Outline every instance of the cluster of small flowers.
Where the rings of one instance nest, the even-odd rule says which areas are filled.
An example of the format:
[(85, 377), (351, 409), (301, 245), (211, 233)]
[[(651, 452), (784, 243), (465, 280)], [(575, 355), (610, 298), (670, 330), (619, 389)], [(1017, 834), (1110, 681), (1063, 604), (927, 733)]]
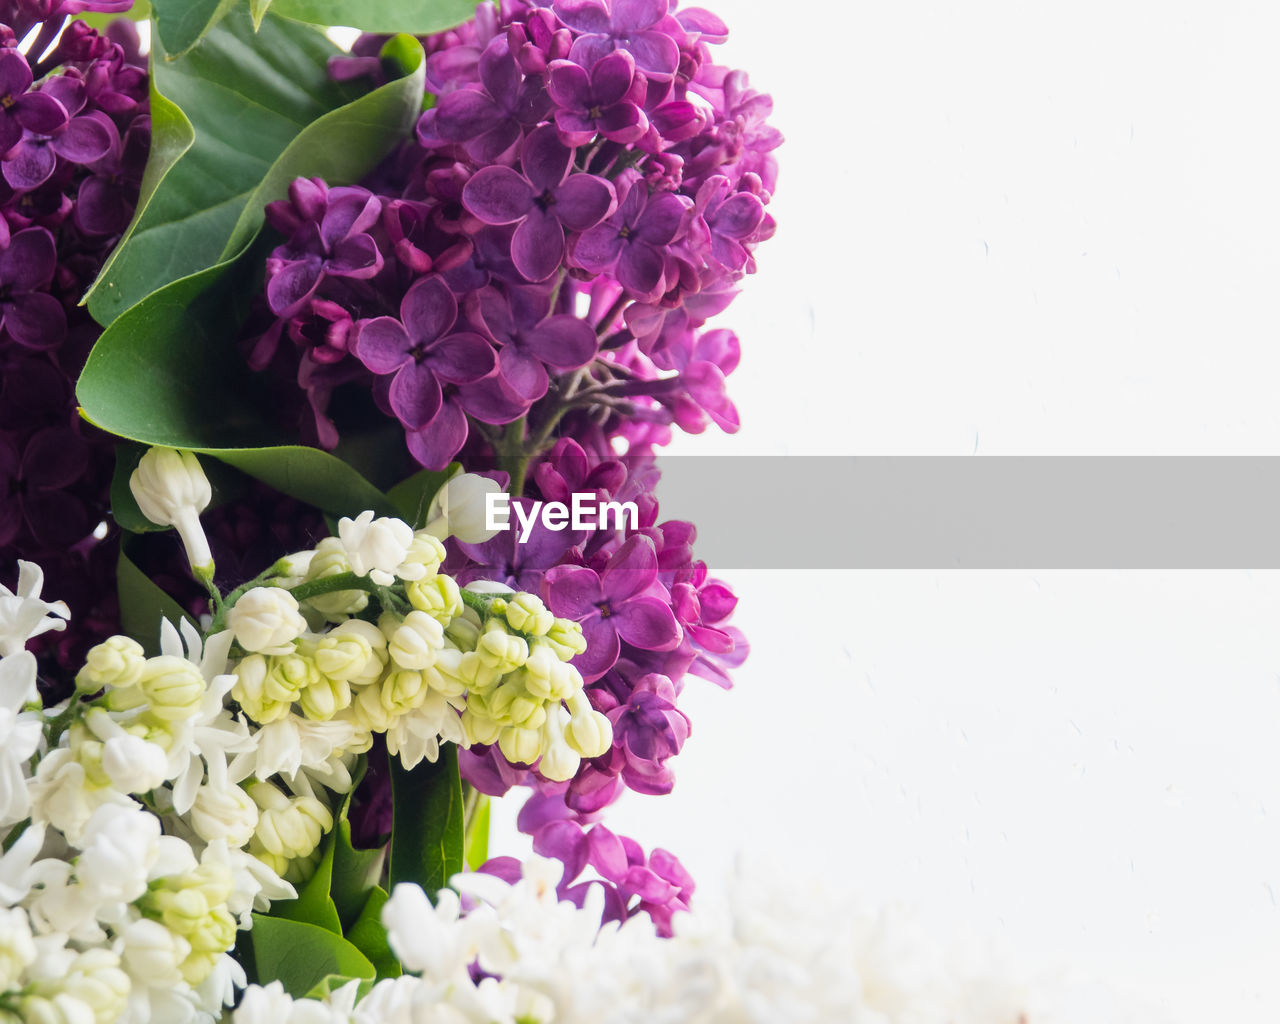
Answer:
[(150, 141), (148, 77), (131, 22), (119, 20), (103, 35), (71, 16), (87, 11), (114, 13), (128, 9), (132, 0), (5, 0), (0, 3), (0, 381), (0, 562), (10, 565), (20, 557), (39, 561), (76, 615), (77, 630), (58, 636), (53, 650), (39, 650), (44, 668), (57, 663), (69, 678), (90, 646), (113, 629), (115, 552), (102, 547), (92, 535), (106, 513), (114, 450), (112, 439), (84, 423), (77, 414), (72, 387), (100, 330), (78, 303), (133, 215)]
[[(378, 733), (406, 768), (438, 757), (440, 741), (495, 744), (509, 761), (533, 767), (544, 780), (565, 781), (576, 773), (582, 758), (598, 757), (611, 746), (612, 730), (607, 718), (593, 708), (584, 693), (582, 677), (569, 661), (587, 648), (579, 624), (553, 615), (535, 595), (505, 589), (461, 592), (453, 578), (438, 571), (445, 556), (444, 546), (432, 532), (368, 512), (340, 522), (340, 535), (281, 561), (282, 575), (239, 596), (227, 615), (227, 624), (245, 656), (236, 665), (232, 697), (263, 730), (323, 727), (348, 753), (365, 753)], [(373, 589), (352, 589), (353, 581), (366, 576)]]
[(36, 685), (36, 659), (25, 647), (36, 636), (63, 628), (68, 608), (41, 599), (42, 574), (32, 563), (22, 563), (18, 590), (0, 595), (0, 833), (5, 851), (0, 858), (0, 1016), (17, 1013), (22, 1020), (141, 1024), (161, 1020), (182, 1023), (215, 1017), (244, 983), (244, 972), (228, 953), (254, 909), (266, 909), (270, 900), (294, 896), (294, 890), (242, 847), (261, 825), (246, 818), (244, 803), (253, 806), (229, 777), (227, 756), (251, 746), (247, 725), (222, 707), (233, 678), (224, 673), (227, 636), (211, 638), (206, 646), (188, 624), (180, 634), (166, 623), (161, 655), (148, 659), (134, 641), (118, 636), (93, 649), (78, 679), (83, 694), (51, 708), (42, 707)]
[[(587, 698), (612, 724), (613, 744), (600, 756), (586, 760), (567, 783), (553, 783), (516, 765), (498, 749), (473, 748), (459, 756), (464, 778), (482, 792), (499, 797), (518, 784), (536, 789), (519, 820), (540, 853), (560, 858), (566, 867), (559, 891), (565, 898), (582, 899), (578, 876), (590, 865), (607, 885), (606, 915), (612, 920), (645, 911), (666, 931), (673, 913), (688, 908), (693, 882), (674, 856), (659, 849), (648, 855), (632, 840), (614, 836), (598, 824), (601, 812), (627, 789), (646, 794), (668, 794), (675, 783), (671, 762), (690, 734), (690, 721), (677, 705), (688, 674), (729, 686), (728, 670), (745, 659), (748, 644), (729, 622), (737, 600), (727, 585), (710, 577), (704, 563), (694, 560), (692, 523), (661, 520), (653, 490), (657, 477), (651, 458), (589, 454), (573, 440), (564, 439), (537, 461), (530, 476), (530, 492), (545, 501), (568, 500), (569, 494), (594, 495), (597, 501), (634, 501), (639, 513), (634, 527), (586, 531), (552, 530), (537, 521), (522, 544), (512, 529), (479, 543), (452, 538), (445, 567), (463, 584), (485, 579), (540, 595), (549, 610), (581, 626), (588, 649), (572, 661), (584, 678)], [(512, 505), (528, 508), (534, 498), (515, 498)]]
[[(480, 6), (472, 22), (426, 41), (428, 90), (438, 98), (418, 123), (415, 143), (405, 145), (361, 187), (328, 188), (322, 180), (296, 180), (287, 200), (269, 205), (268, 222), (287, 237), (267, 260), (266, 297), (273, 319), (251, 347), (250, 364), (294, 379), (308, 399), (303, 435), (329, 448), (339, 432), (328, 411), (333, 390), (354, 381), (403, 425), (409, 451), (425, 467), (440, 469), (466, 445), (474, 423), (484, 437), (468, 453), (491, 450), (492, 427), (524, 418), (535, 437), (548, 437), (568, 409), (586, 410), (639, 450), (668, 437), (670, 423), (697, 432), (711, 422), (735, 431), (738, 416), (725, 391), (725, 377), (738, 363), (738, 342), (729, 331), (697, 331), (734, 298), (736, 281), (755, 268), (752, 251), (775, 227), (766, 210), (777, 177), (772, 151), (782, 139), (767, 123), (772, 101), (748, 87), (746, 74), (713, 64), (708, 45), (724, 41), (728, 30), (713, 14), (662, 0), (508, 0)], [(367, 37), (331, 66), (340, 78), (378, 72), (379, 37)]]
[(601, 902), (594, 897), (582, 908), (555, 899), (555, 864), (533, 857), (509, 883), (479, 874), (458, 876), (432, 905), (417, 886), (397, 885), (382, 913), (390, 944), (408, 974), (379, 982), (360, 999), (355, 982), (322, 1001), (290, 999), (277, 983), (250, 987), (232, 1018), (234, 1024), (374, 1024), (392, 1021), (482, 1021), (502, 1024), (629, 1024), (640, 1019), (688, 1024), (832, 1024), (1056, 1024), (1156, 1020), (1099, 988), (1014, 968), (989, 948), (940, 942), (901, 911), (864, 912), (845, 897), (794, 881), (770, 888), (738, 880), (727, 908), (677, 916), (673, 938), (660, 941), (646, 921), (601, 925)]

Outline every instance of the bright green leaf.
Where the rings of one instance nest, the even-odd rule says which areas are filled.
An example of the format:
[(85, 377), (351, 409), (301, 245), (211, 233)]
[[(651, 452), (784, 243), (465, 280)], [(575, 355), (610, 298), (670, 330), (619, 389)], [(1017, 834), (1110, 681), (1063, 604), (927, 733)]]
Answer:
[(476, 793), (476, 810), (467, 828), (465, 855), (467, 867), (473, 871), (478, 870), (489, 858), (488, 854), (490, 825), (490, 799), (486, 794)]
[(377, 973), (369, 959), (341, 935), (314, 925), (255, 913), (253, 917), (251, 941), (256, 978), (262, 981), (279, 980), (290, 995), (300, 999), (331, 974), (348, 978), (373, 979)]
[(146, 0), (134, 0), (132, 7), (127, 11), (118, 14), (86, 11), (75, 17), (101, 32), (105, 29), (110, 22), (121, 18), (137, 22), (149, 19), (152, 13), (150, 3)]
[[(233, 11), (190, 52), (179, 59), (165, 59), (165, 48), (157, 41), (152, 54), (153, 119), (156, 115), (155, 94), (168, 99), (161, 106), (162, 119), (154, 126), (153, 149), (146, 173), (155, 181), (129, 230), (87, 296), (90, 313), (105, 326), (126, 309), (161, 286), (215, 264), (229, 241), (251, 196), (279, 158), (314, 121), (343, 104), (350, 92), (328, 79), (327, 59), (338, 50), (318, 29), (267, 16), (256, 35), (246, 9)], [(368, 153), (344, 152), (338, 164), (355, 167), (355, 173), (327, 164), (296, 171), (353, 181), (373, 166), (385, 151), (370, 136), (368, 121), (382, 120), (366, 110), (353, 139), (338, 131), (331, 142), (334, 150), (346, 150), (354, 142), (370, 147)], [(381, 126), (403, 135), (400, 121)]]
[(356, 849), (351, 842), (351, 825), (343, 814), (335, 828), (333, 876), (331, 894), (345, 932), (351, 928), (368, 901), (370, 891), (375, 887), (380, 876), (385, 854), (385, 849)]
[(356, 920), (346, 933), (347, 939), (361, 951), (374, 965), (378, 979), (401, 976), (402, 967), (389, 945), (385, 929), (381, 922), (381, 911), (389, 897), (387, 891), (375, 886), (369, 893), (367, 900)]
[(140, 643), (150, 657), (159, 653), (159, 636), (161, 619), (167, 619), (176, 625), (186, 616), (181, 607), (134, 564), (128, 556), (122, 544), (117, 567), (117, 586), (122, 631)]
[(196, 45), (228, 12), (235, 4), (237, 0), (152, 0), (155, 34), (170, 60), (180, 57)]
[(390, 847), (389, 882), (391, 887), (400, 882), (417, 882), (432, 899), (464, 866), (464, 814), (456, 746), (448, 742), (441, 747), (437, 762), (423, 761), (411, 771), (406, 771), (395, 756), (389, 758), (393, 798), (393, 826)]
[(259, 27), (266, 13), (267, 9), (271, 6), (272, 0), (249, 0), (249, 5), (250, 13), (255, 29)]
[(443, 484), (462, 468), (459, 463), (452, 463), (442, 471), (421, 470), (388, 491), (388, 497), (396, 507), (400, 516), (417, 530), (426, 525), (426, 517), (432, 500)]
[(419, 35), (436, 33), (456, 26), (474, 17), (476, 6), (475, 0), (361, 0), (357, 4), (347, 0), (275, 0), (271, 11), (282, 16), (318, 25), (351, 27), (374, 33), (404, 33)]
[(331, 830), (324, 840), (322, 856), (312, 876), (298, 893), (297, 899), (273, 901), (271, 908), (271, 917), (305, 923), (342, 935), (343, 928), (330, 893), (334, 868), (335, 838), (336, 832)]

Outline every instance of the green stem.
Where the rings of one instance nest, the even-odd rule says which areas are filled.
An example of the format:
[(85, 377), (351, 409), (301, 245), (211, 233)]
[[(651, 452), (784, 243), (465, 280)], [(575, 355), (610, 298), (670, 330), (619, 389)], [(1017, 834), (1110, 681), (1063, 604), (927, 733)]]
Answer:
[(510, 480), (507, 492), (513, 497), (519, 497), (522, 493), (528, 466), (529, 455), (525, 448), (526, 417), (522, 417), (508, 426), (502, 437), (499, 454), (501, 463), (508, 473)]
[(296, 600), (301, 601), (333, 592), (351, 590), (362, 590), (377, 596), (386, 589), (376, 584), (366, 576), (359, 576), (350, 572), (324, 577), (298, 585), (288, 591)]
[(463, 603), (477, 612), (483, 617), (489, 613), (490, 606), (495, 598), (502, 598), (507, 599), (514, 596), (514, 592), (509, 591), (505, 592), (483, 593), (468, 590), (463, 588), (460, 592)]

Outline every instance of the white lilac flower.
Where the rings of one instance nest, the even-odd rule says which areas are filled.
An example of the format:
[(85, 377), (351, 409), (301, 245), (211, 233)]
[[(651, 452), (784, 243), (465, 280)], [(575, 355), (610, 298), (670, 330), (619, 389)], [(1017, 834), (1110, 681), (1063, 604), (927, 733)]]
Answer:
[(26, 818), (30, 805), (27, 783), (27, 763), (39, 746), (42, 736), (42, 717), (39, 712), (21, 710), (26, 703), (36, 698), (36, 661), (28, 651), (20, 652), (0, 659), (0, 828)]
[(461, 473), (450, 480), (435, 494), (429, 509), (424, 531), (442, 540), (452, 536), (465, 543), (482, 543), (492, 538), (500, 530), (488, 528), (488, 495), (502, 492), (502, 487), (493, 480), (473, 474)]
[(253, 735), (254, 746), (239, 752), (228, 766), (228, 778), (235, 783), (253, 776), (263, 781), (276, 774), (292, 775), (304, 769), (328, 772), (331, 759), (342, 756), (355, 739), (356, 731), (352, 722), (343, 720), (313, 721), (292, 712), (284, 717), (261, 727)]
[(77, 761), (74, 752), (63, 746), (47, 754), (39, 761), (34, 778), (28, 783), (33, 817), (51, 824), (65, 835), (70, 842), (76, 843), (93, 813), (104, 804), (113, 803), (124, 805), (133, 804), (129, 798), (111, 787), (94, 785), (87, 777), (84, 765)]
[(413, 540), (413, 530), (406, 522), (388, 517), (374, 518), (374, 511), (366, 510), (354, 520), (344, 517), (339, 522), (339, 537), (352, 572), (358, 576), (368, 575), (373, 582), (382, 586), (389, 586), (395, 582), (396, 571), (405, 561)]
[(24, 650), (29, 640), (48, 631), (64, 630), (71, 613), (64, 601), (48, 602), (40, 598), (44, 580), (42, 569), (35, 563), (19, 560), (19, 574), (16, 591), (0, 584), (0, 656), (9, 656)]
[(21, 987), (19, 983), (25, 971), (36, 959), (37, 952), (27, 913), (20, 908), (0, 909), (0, 993)]
[(130, 489), (143, 515), (157, 525), (174, 527), (178, 531), (193, 570), (207, 578), (212, 578), (213, 559), (199, 516), (211, 500), (210, 484), (194, 454), (163, 447), (153, 447), (144, 454), (130, 477)]
[(286, 655), (293, 653), (294, 643), (307, 629), (307, 623), (300, 613), (298, 602), (288, 591), (275, 587), (255, 587), (240, 596), (227, 614), (227, 624), (239, 645), (249, 652), (274, 655)]

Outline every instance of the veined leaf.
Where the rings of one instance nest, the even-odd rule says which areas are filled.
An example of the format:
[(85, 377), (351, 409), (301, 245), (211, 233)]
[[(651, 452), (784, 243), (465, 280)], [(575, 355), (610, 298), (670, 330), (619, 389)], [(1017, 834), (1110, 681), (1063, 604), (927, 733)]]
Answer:
[(403, 33), (422, 35), (440, 32), (458, 25), (474, 16), (478, 4), (473, 0), (360, 0), (356, 4), (346, 0), (274, 0), (271, 11), (281, 16), (317, 25), (351, 27), (374, 33)]
[(373, 979), (377, 974), (374, 965), (355, 946), (341, 935), (314, 925), (255, 913), (250, 936), (256, 977), (261, 981), (279, 980), (287, 992), (295, 998), (302, 998), (327, 977), (335, 975), (345, 978)]
[(456, 746), (448, 742), (441, 747), (439, 759), (433, 763), (424, 761), (411, 771), (404, 770), (396, 757), (389, 757), (393, 797), (393, 826), (390, 846), (389, 885), (392, 889), (399, 882), (417, 882), (433, 901), (438, 891), (464, 867), (464, 814)]
[(138, 568), (127, 555), (122, 542), (117, 568), (117, 585), (120, 607), (121, 625), (124, 632), (140, 643), (149, 657), (159, 653), (159, 636), (161, 619), (167, 619), (177, 625), (182, 618), (189, 618), (178, 604)]
[(152, 0), (155, 35), (171, 59), (181, 56), (197, 44), (228, 12), (237, 0)]

